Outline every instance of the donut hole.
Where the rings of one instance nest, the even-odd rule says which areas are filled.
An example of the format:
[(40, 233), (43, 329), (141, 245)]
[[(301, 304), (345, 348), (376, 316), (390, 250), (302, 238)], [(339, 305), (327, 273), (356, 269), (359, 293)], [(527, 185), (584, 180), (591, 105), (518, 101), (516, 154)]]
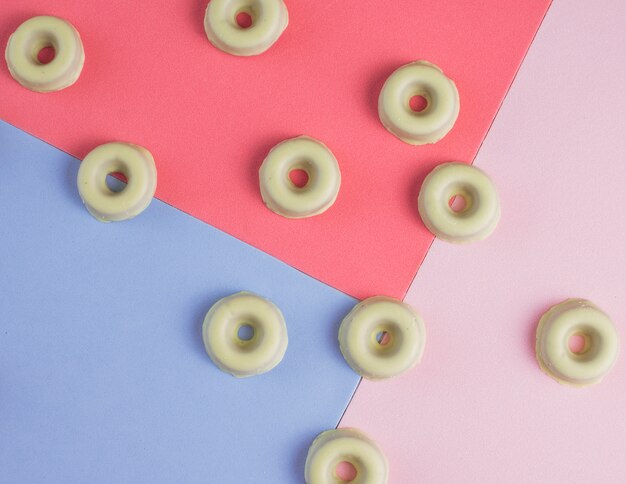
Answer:
[(46, 65), (52, 62), (55, 58), (58, 50), (52, 37), (48, 35), (44, 35), (44, 36), (37, 38), (29, 43), (27, 49), (27, 56), (30, 51), (30, 57), (34, 65)]
[(263, 326), (251, 315), (246, 315), (234, 321), (233, 330), (233, 338), (231, 339), (233, 348), (245, 352), (250, 352), (258, 348), (263, 337)]
[(286, 174), (287, 182), (292, 191), (297, 192), (301, 191), (311, 184), (315, 178), (316, 168), (314, 164), (310, 161), (305, 159), (301, 159), (292, 163), (287, 167)]
[(444, 192), (444, 199), (450, 213), (456, 217), (466, 218), (472, 215), (477, 209), (477, 201), (479, 196), (474, 187), (461, 183), (456, 183), (448, 187)]
[(381, 331), (377, 333), (376, 338), (378, 344), (382, 346), (386, 346), (390, 341), (391, 337), (389, 332), (385, 331)]
[(428, 105), (428, 101), (424, 95), (417, 94), (410, 97), (409, 102), (409, 106), (411, 110), (416, 113), (420, 113), (426, 109)]
[(115, 171), (107, 174), (105, 181), (107, 188), (113, 193), (119, 193), (123, 191), (126, 187), (128, 183), (127, 176), (123, 172), (119, 171)]
[(463, 195), (454, 195), (448, 200), (448, 204), (452, 211), (457, 213), (461, 213), (466, 209), (467, 205), (467, 201)]
[(335, 475), (338, 480), (343, 483), (352, 482), (357, 478), (358, 472), (355, 466), (350, 462), (346, 460), (342, 460), (336, 465), (335, 470)]
[(56, 51), (53, 45), (47, 45), (42, 47), (37, 54), (37, 62), (42, 65), (48, 64), (53, 61), (56, 55)]
[(568, 339), (568, 348), (570, 352), (576, 355), (583, 355), (589, 351), (591, 344), (591, 336), (582, 332), (578, 331), (570, 335)]
[(235, 20), (239, 28), (246, 29), (252, 27), (253, 21), (252, 15), (249, 11), (243, 10), (236, 13)]
[(399, 349), (395, 335), (397, 335), (399, 330), (398, 326), (394, 322), (388, 321), (382, 321), (375, 325), (372, 330), (369, 348), (370, 354), (377, 356), (393, 356)]
[(419, 84), (418, 85), (414, 85), (405, 90), (404, 94), (405, 104), (405, 108), (409, 114), (419, 117), (427, 114), (431, 109), (434, 103), (434, 98), (427, 86)]
[(237, 336), (240, 341), (245, 342), (252, 340), (254, 336), (255, 332), (254, 327), (248, 323), (244, 323), (239, 326), (237, 332)]
[(232, 16), (232, 22), (235, 27), (242, 30), (246, 30), (252, 28), (257, 21), (259, 13), (261, 10), (258, 0), (236, 0), (231, 3), (230, 13)]
[(288, 176), (291, 182), (295, 187), (300, 188), (304, 188), (308, 184), (309, 180), (309, 174), (305, 169), (297, 168), (290, 171)]
[(584, 325), (574, 329), (567, 337), (566, 342), (567, 349), (569, 352), (570, 356), (578, 361), (586, 362), (592, 360), (597, 356), (599, 349), (600, 335), (592, 327)]

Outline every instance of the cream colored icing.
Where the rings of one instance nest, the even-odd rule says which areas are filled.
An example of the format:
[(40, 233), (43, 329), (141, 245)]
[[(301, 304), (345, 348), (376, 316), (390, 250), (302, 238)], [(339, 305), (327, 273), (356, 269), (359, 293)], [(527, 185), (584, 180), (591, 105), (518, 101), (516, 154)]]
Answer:
[[(387, 130), (406, 143), (417, 145), (435, 143), (445, 136), (452, 128), (458, 116), (460, 105), (458, 92), (455, 83), (444, 75), (441, 69), (432, 63), (425, 61), (416, 61), (401, 67), (394, 71), (384, 84), (379, 97), (378, 108), (379, 116), (382, 123)], [(424, 97), (427, 103), (425, 109), (419, 112), (414, 112), (410, 107), (410, 99), (417, 95)]]
[[(591, 302), (583, 299), (567, 299), (549, 309), (540, 319), (536, 335), (536, 356), (541, 369), (547, 374), (559, 382), (576, 386), (588, 386), (600, 382), (613, 366), (619, 354), (619, 337), (611, 320), (607, 315)], [(574, 334), (584, 337), (585, 344), (581, 352), (575, 353), (569, 349), (569, 340)]]
[[(418, 198), (418, 209), (424, 223), (429, 230), (439, 238), (450, 242), (461, 243), (482, 240), (491, 234), (497, 225), (500, 217), (500, 205), (498, 196), (494, 185), (490, 179), (482, 170), (467, 164), (453, 162), (439, 165), (424, 180)], [(449, 205), (450, 199), (456, 196), (462, 196), (465, 200), (465, 208), (456, 213)]]
[[(249, 56), (261, 54), (270, 48), (278, 39), (287, 26), (289, 21), (287, 8), (283, 0), (210, 0), (206, 10), (204, 24), (206, 34), (210, 42), (219, 49), (230, 54), (240, 56)], [(250, 15), (252, 22), (251, 26), (244, 28), (239, 26), (236, 19), (238, 14), (243, 13)]]
[(388, 480), (388, 465), (386, 457), (376, 443), (362, 432), (356, 429), (348, 428), (324, 431), (316, 437), (309, 449), (305, 465), (305, 483), (310, 484), (339, 484), (343, 482), (336, 473), (336, 466), (342, 462), (348, 462), (353, 465), (357, 472), (356, 476), (350, 483), (355, 484), (386, 484)]
[[(416, 365), (422, 356), (426, 340), (426, 334), (423, 321), (419, 314), (408, 305), (392, 298), (381, 296), (375, 296), (358, 303), (342, 321), (338, 335), (341, 351), (348, 364), (358, 373), (364, 377), (373, 380), (384, 379), (399, 375)], [(387, 333), (388, 340), (385, 345), (378, 342), (378, 335)]]
[[(280, 363), (288, 347), (288, 336), (285, 321), (279, 308), (267, 299), (249, 292), (239, 292), (220, 300), (211, 307), (204, 320), (202, 331), (205, 348), (208, 355), (220, 369), (237, 377), (246, 377), (266, 373)], [(242, 340), (237, 334), (242, 325), (251, 326), (254, 335), (248, 340)]]
[[(145, 210), (153, 199), (157, 183), (157, 172), (153, 157), (148, 150), (140, 146), (128, 143), (118, 142), (112, 142), (98, 146), (85, 157), (79, 168), (77, 179), (77, 183), (80, 196), (88, 211), (101, 222), (120, 221), (130, 219), (136, 216)], [(106, 176), (118, 172), (124, 174), (127, 179), (127, 183), (121, 192), (115, 192), (108, 188), (106, 181)]]
[[(321, 142), (310, 137), (302, 136), (286, 140), (273, 147), (263, 162), (259, 171), (260, 190), (264, 202), (268, 208), (278, 214), (288, 218), (302, 218), (320, 214), (327, 210), (336, 200), (341, 185), (341, 175), (338, 163), (331, 151)], [(292, 183), (289, 177), (290, 171), (299, 169), (306, 171), (310, 180), (304, 187), (298, 187)]]
[[(83, 67), (85, 56), (80, 36), (76, 29), (67, 21), (54, 16), (35, 16), (23, 22), (10, 37), (6, 47), (5, 56), (9, 71), (14, 79), (25, 87), (33, 91), (42, 92), (58, 91), (75, 83), (79, 77)], [(54, 58), (48, 64), (42, 64), (38, 59), (38, 54), (43, 47), (52, 47), (55, 52)]]

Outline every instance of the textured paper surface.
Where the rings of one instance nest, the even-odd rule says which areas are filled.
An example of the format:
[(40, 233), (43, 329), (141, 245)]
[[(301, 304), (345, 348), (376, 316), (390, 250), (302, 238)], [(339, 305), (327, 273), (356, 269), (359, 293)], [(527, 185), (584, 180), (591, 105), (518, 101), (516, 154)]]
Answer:
[[(235, 483), (302, 483), (306, 449), (317, 434), (336, 425), (359, 379), (343, 360), (336, 339), (338, 324), (356, 301), (261, 252), (157, 200), (137, 219), (105, 225), (93, 219), (82, 205), (76, 189), (77, 160), (0, 121), (0, 164), (4, 171), (0, 186), (0, 255), (0, 483), (136, 482)], [(205, 312), (220, 298), (241, 290), (251, 290), (274, 301), (286, 317), (290, 343), (282, 363), (267, 374), (240, 380), (218, 370), (203, 350), (201, 327)]]
[[(429, 335), (423, 363), (406, 376), (384, 383), (362, 383), (341, 425), (362, 427), (376, 438), (389, 456), (392, 483), (626, 483), (624, 459), (626, 391), (626, 217), (622, 214), (626, 203), (626, 151), (624, 34), (626, 3), (617, 0), (598, 3), (561, 1), (553, 4), (475, 162), (493, 177), (502, 199), (502, 219), (494, 235), (485, 242), (459, 247), (435, 240), (406, 298), (423, 314)], [(587, 297), (611, 315), (621, 336), (622, 353), (614, 369), (599, 386), (583, 389), (561, 386), (539, 370), (534, 353), (535, 330), (539, 317), (549, 307), (568, 297)]]
[[(206, 0), (160, 1), (82, 1), (3, 0), (0, 10), (0, 45), (4, 46), (12, 30), (32, 15), (51, 14), (67, 18), (80, 30), (87, 59), (80, 80), (68, 90), (46, 95), (29, 92), (12, 80), (5, 66), (0, 71), (0, 117), (80, 158), (104, 141), (125, 140), (145, 145), (155, 156), (160, 176), (157, 197), (273, 255), (308, 274), (359, 298), (380, 293), (403, 296), (432, 239), (418, 218), (416, 203), (418, 185), (435, 163), (450, 160), (471, 162), (550, 1), (491, 0), (475, 1), (354, 0), (334, 1), (287, 0), (291, 24), (269, 52), (254, 58), (237, 58), (220, 52), (209, 43), (202, 28)], [(286, 220), (265, 209), (259, 193), (257, 169), (270, 148), (281, 140), (302, 134), (319, 138), (331, 148), (342, 166), (343, 184), (336, 204), (323, 215), (306, 220)], [(441, 143), (427, 147), (408, 146), (385, 131), (377, 117), (377, 97), (383, 82), (395, 68), (421, 58), (438, 64), (458, 85), (462, 108), (455, 128)]]

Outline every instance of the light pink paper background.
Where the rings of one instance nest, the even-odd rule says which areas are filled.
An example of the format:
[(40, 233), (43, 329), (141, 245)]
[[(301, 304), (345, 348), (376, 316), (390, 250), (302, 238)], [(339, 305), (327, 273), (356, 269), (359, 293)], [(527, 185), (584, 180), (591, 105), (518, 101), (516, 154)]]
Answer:
[(533, 353), (537, 319), (548, 307), (568, 297), (588, 297), (611, 315), (622, 337), (622, 354), (626, 351), (626, 215), (626, 54), (625, 49), (626, 3), (620, 0), (591, 2), (554, 2), (477, 158), (475, 164), (488, 172), (497, 185), (502, 201), (502, 220), (495, 234), (485, 242), (460, 247), (435, 240), (406, 298), (423, 314), (429, 334), (423, 363), (405, 376), (382, 383), (362, 382), (340, 426), (358, 426), (374, 436), (389, 456), (392, 483), (626, 483), (626, 355), (622, 355), (612, 373), (600, 385), (582, 390), (560, 385), (540, 372)]
[[(472, 161), (551, 0), (482, 0), (478, 1), (404, 0), (348, 0), (334, 1), (287, 0), (291, 23), (276, 44), (265, 54), (247, 59), (228, 55), (209, 44), (202, 26), (207, 0), (142, 1), (128, 0), (84, 1), (2, 0), (0, 7), (0, 45), (4, 46), (11, 32), (28, 17), (47, 13), (67, 18), (80, 30), (87, 58), (79, 81), (69, 89), (45, 95), (28, 91), (13, 81), (4, 65), (0, 70), (0, 118), (80, 158), (99, 143), (119, 139), (144, 145), (154, 154), (159, 172), (157, 197), (271, 254), (330, 285), (358, 297), (382, 293), (403, 297), (432, 239), (417, 216), (415, 185), (437, 162), (447, 158)], [(281, 140), (305, 133), (324, 141), (335, 154), (342, 169), (342, 187), (335, 206), (322, 215), (304, 220), (287, 220), (265, 209), (259, 193), (258, 168), (271, 147)], [(438, 64), (457, 83), (463, 108), (452, 132), (437, 145), (417, 147), (404, 144), (386, 131), (377, 118), (377, 97), (384, 81), (400, 65), (422, 58)]]

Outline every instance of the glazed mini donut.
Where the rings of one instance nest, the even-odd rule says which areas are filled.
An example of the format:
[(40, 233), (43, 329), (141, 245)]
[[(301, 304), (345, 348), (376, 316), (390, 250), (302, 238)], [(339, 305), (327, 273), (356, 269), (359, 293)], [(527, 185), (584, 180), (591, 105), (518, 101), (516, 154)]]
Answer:
[[(276, 213), (288, 218), (303, 218), (323, 213), (333, 204), (337, 197), (341, 182), (341, 175), (338, 163), (331, 151), (322, 142), (306, 136), (301, 136), (296, 138), (285, 140), (272, 148), (262, 164), (259, 173), (261, 195), (267, 207)], [(298, 187), (290, 180), (289, 175), (292, 170), (304, 170), (308, 176), (308, 182), (302, 187)]]
[(385, 484), (388, 480), (388, 464), (386, 458), (376, 443), (359, 430), (350, 428), (339, 429), (324, 431), (316, 437), (309, 449), (305, 464), (305, 483), (310, 484), (337, 484), (344, 481), (337, 475), (336, 467), (343, 462), (347, 462), (353, 465), (356, 471), (356, 476), (350, 483), (355, 484)]
[[(281, 362), (288, 345), (287, 328), (281, 311), (269, 300), (249, 292), (239, 292), (220, 300), (212, 306), (205, 317), (202, 330), (204, 343), (207, 354), (220, 369), (236, 377), (247, 377), (268, 372)], [(240, 338), (239, 329), (247, 326), (252, 332), (252, 336), (249, 340)]]
[[(379, 116), (382, 123), (387, 130), (406, 143), (416, 145), (435, 143), (445, 136), (453, 126), (459, 113), (460, 105), (458, 92), (454, 82), (444, 75), (441, 69), (432, 63), (425, 61), (417, 61), (398, 68), (386, 81), (380, 93), (378, 106)], [(410, 106), (410, 101), (413, 96), (422, 96), (426, 101), (426, 107), (420, 112), (413, 111)]]
[[(536, 335), (536, 355), (540, 368), (547, 374), (559, 382), (576, 386), (588, 386), (598, 383), (613, 367), (619, 352), (619, 336), (610, 318), (592, 303), (583, 299), (568, 299), (549, 309), (540, 319)], [(569, 341), (572, 336), (582, 336), (585, 344), (580, 352), (573, 352), (569, 346)]]
[[(261, 54), (271, 47), (278, 39), (288, 24), (288, 12), (283, 0), (211, 0), (207, 6), (204, 22), (205, 32), (210, 42), (219, 49), (227, 53), (239, 56), (249, 56)], [(241, 27), (237, 21), (237, 16), (243, 12), (249, 15), (252, 22), (249, 27)]]
[[(80, 36), (76, 29), (68, 21), (52, 16), (35, 16), (23, 22), (10, 37), (6, 49), (5, 55), (8, 68), (13, 78), (23, 86), (33, 91), (42, 92), (58, 91), (75, 83), (79, 77), (84, 63), (84, 51)], [(48, 63), (44, 64), (38, 60), (38, 53), (45, 47), (53, 47), (55, 54), (54, 58)]]
[[(452, 162), (437, 166), (425, 179), (420, 190), (418, 200), (418, 209), (424, 223), (429, 230), (439, 238), (450, 242), (461, 243), (484, 239), (491, 234), (497, 225), (500, 217), (500, 207), (499, 200), (495, 187), (489, 177), (481, 170), (476, 167), (462, 163)], [(450, 206), (451, 198), (458, 196), (464, 198), (465, 206), (457, 212)]]
[[(103, 222), (118, 221), (130, 219), (139, 214), (147, 208), (155, 193), (157, 181), (157, 173), (153, 157), (147, 149), (133, 144), (120, 142), (112, 142), (98, 146), (87, 155), (82, 162), (79, 169), (77, 179), (78, 188), (81, 199), (88, 210), (95, 218)], [(112, 191), (107, 185), (106, 180), (107, 176), (114, 173), (121, 173), (127, 178), (127, 185), (119, 192)]]
[(371, 380), (378, 380), (396, 376), (415, 366), (422, 356), (426, 338), (424, 323), (419, 314), (408, 305), (392, 298), (381, 296), (375, 296), (358, 303), (342, 321), (339, 331), (340, 349), (346, 361), (357, 373)]

